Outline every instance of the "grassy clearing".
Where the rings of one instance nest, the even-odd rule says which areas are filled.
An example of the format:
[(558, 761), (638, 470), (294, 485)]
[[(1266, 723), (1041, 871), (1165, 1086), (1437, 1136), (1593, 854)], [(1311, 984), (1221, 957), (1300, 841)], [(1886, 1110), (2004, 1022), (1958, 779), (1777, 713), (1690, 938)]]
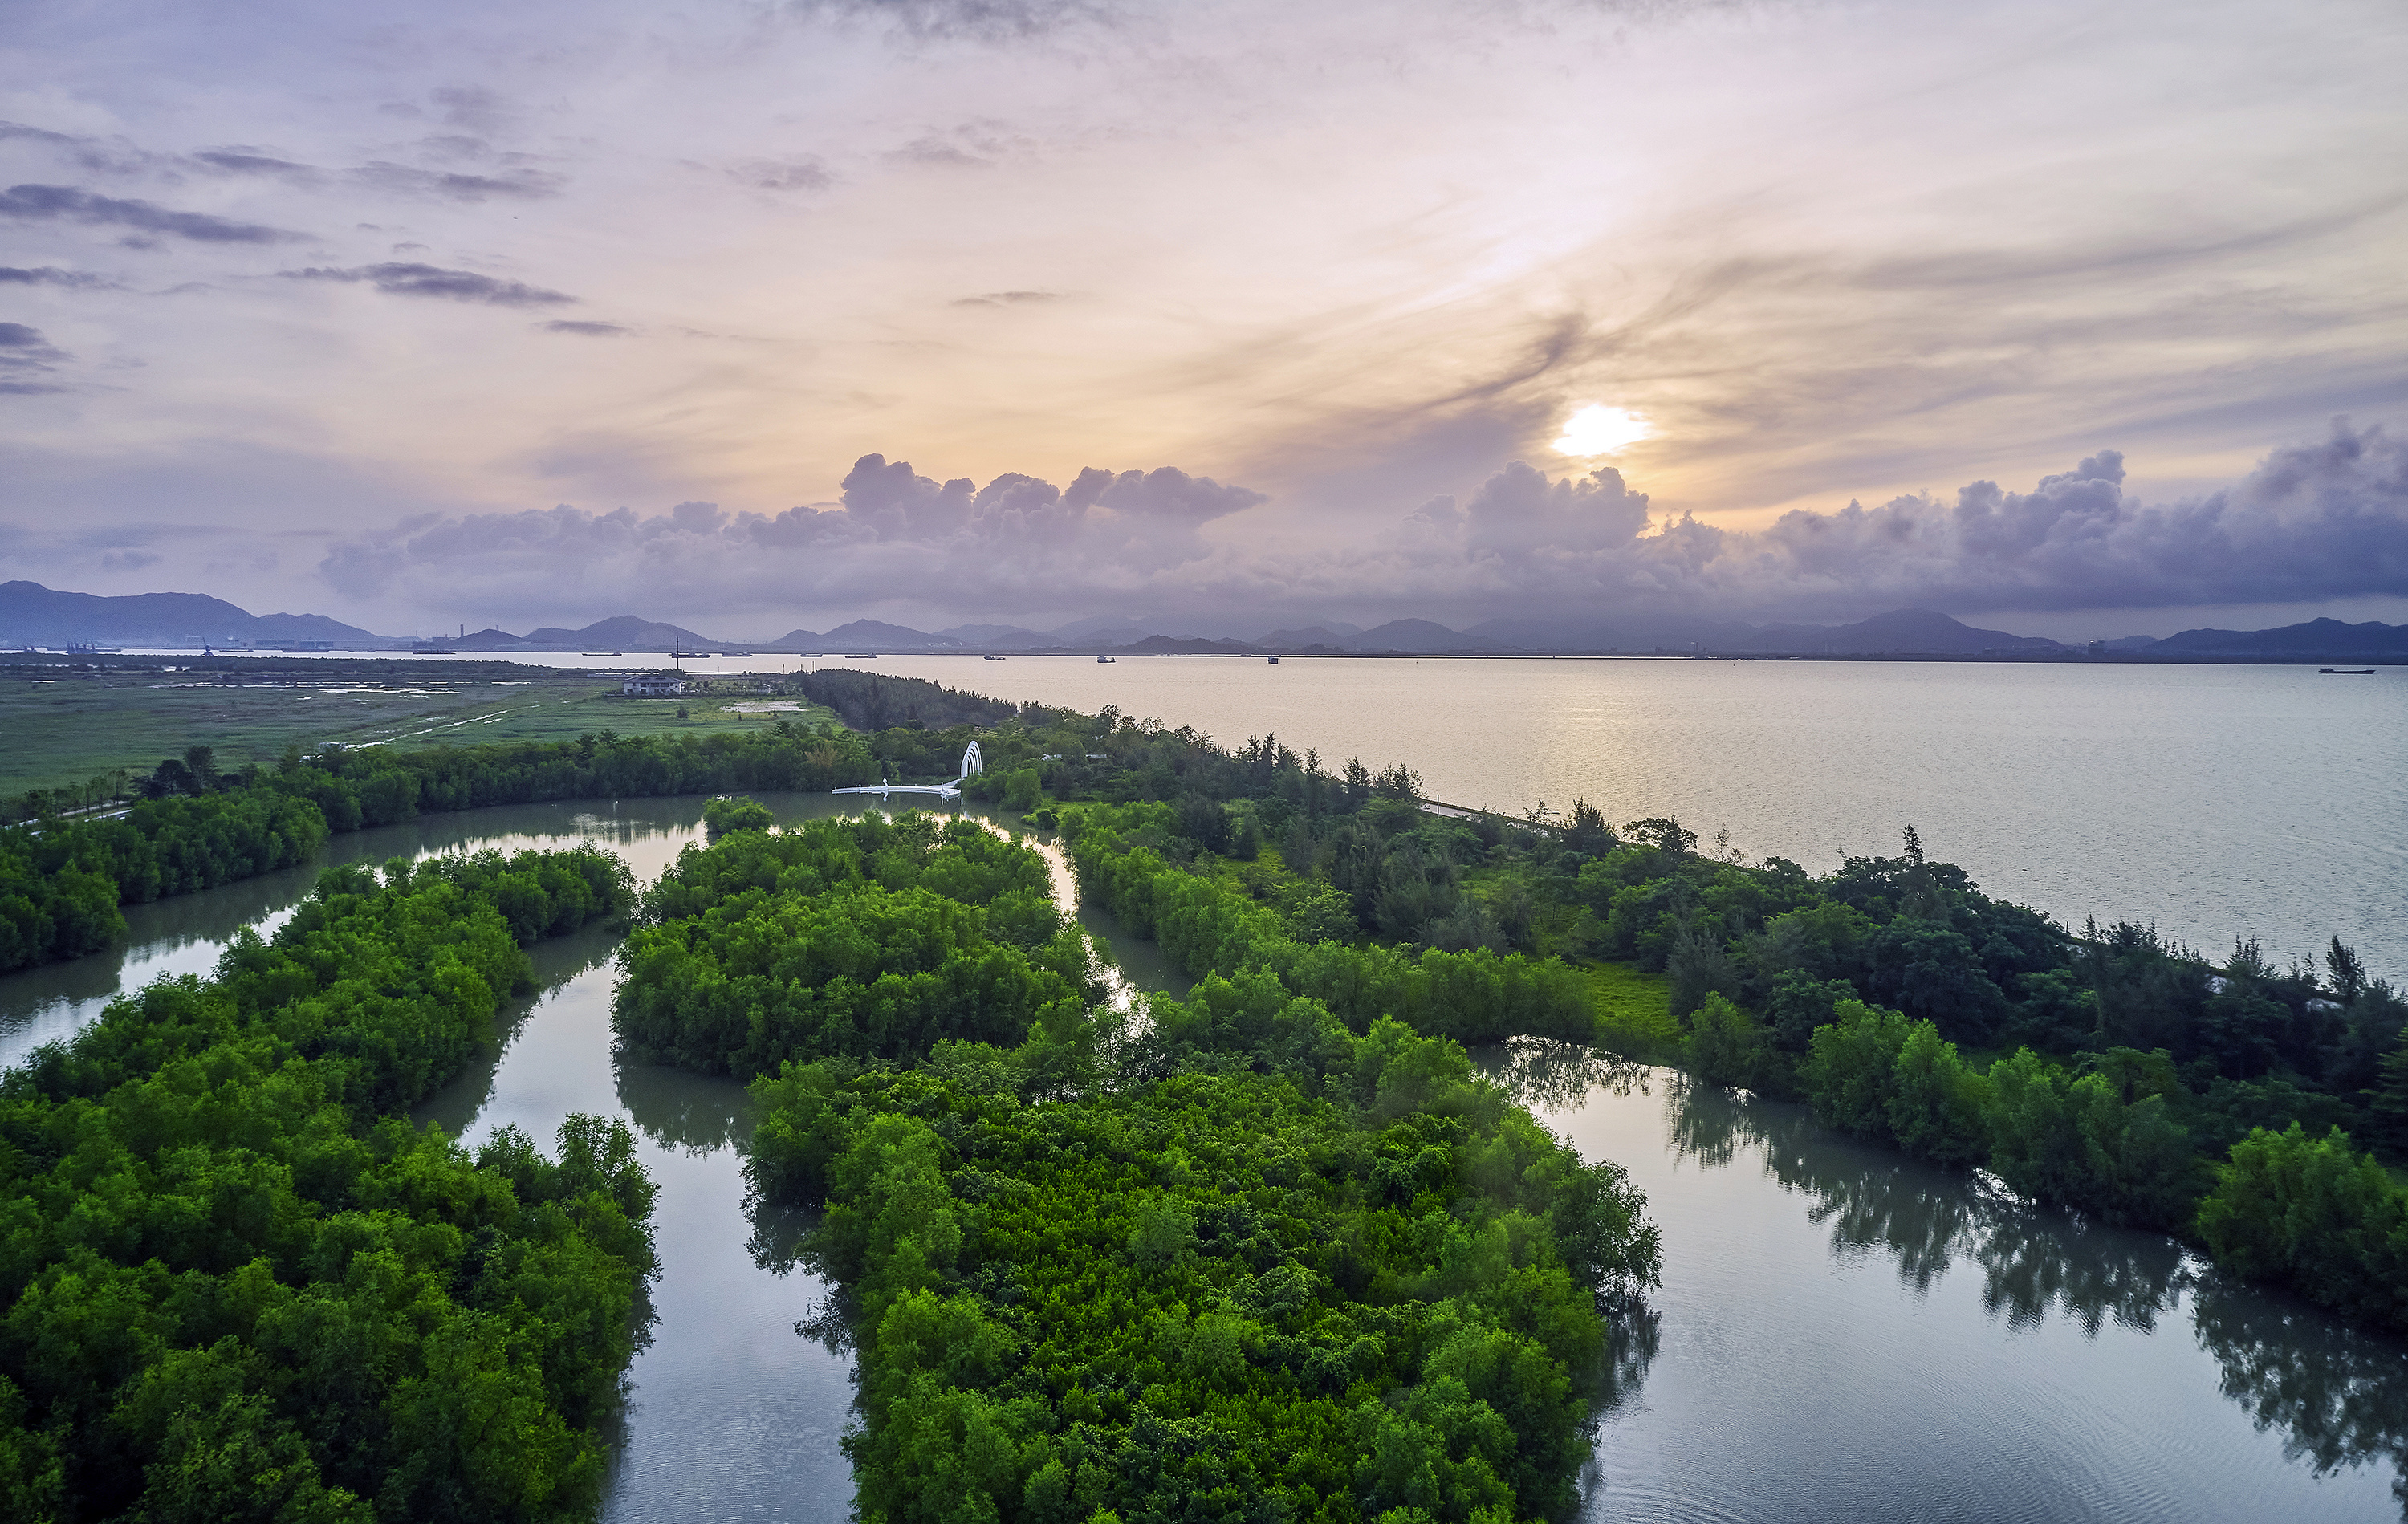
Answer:
[(1670, 1013), (1669, 982), (1660, 975), (1651, 974), (1627, 963), (1600, 962), (1587, 969), (1598, 1018), (1598, 1044), (1634, 1059), (1654, 1059), (1677, 1047), (1681, 1037), (1680, 1025)]
[[(11, 666), (0, 671), (0, 796), (83, 780), (122, 768), (143, 774), (201, 737), (212, 745), (221, 769), (274, 762), (288, 746), (466, 745), (524, 740), (557, 741), (605, 729), (624, 735), (734, 729), (788, 721), (835, 723), (833, 712), (795, 699), (751, 691), (752, 683), (731, 678), (703, 679), (720, 690), (676, 699), (631, 699), (619, 696), (617, 679), (491, 663), (378, 662), (355, 667), (320, 662), (241, 668), (235, 674), (159, 666), (91, 669)], [(743, 714), (725, 707), (749, 702), (794, 702), (801, 712)]]

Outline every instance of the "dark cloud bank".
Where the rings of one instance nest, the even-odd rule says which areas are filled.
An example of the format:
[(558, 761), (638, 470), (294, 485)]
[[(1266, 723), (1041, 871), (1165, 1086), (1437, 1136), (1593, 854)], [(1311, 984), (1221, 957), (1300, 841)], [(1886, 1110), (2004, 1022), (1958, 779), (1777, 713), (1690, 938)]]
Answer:
[[(2141, 608), (2295, 602), (2408, 592), (2408, 447), (2381, 429), (2339, 422), (2322, 442), (2277, 449), (2244, 479), (2205, 497), (2153, 506), (2126, 494), (2122, 456), (2106, 449), (2022, 492), (1977, 480), (1947, 501), (1921, 494), (1827, 514), (1793, 511), (1756, 534), (1656, 517), (1613, 469), (1559, 480), (1517, 461), (1463, 502), (1436, 498), (1370, 542), (1312, 547), (1254, 534), (1201, 534), (1203, 526), (1267, 501), (1260, 493), (1166, 467), (1147, 473), (1085, 470), (1066, 489), (1025, 475), (937, 482), (881, 455), (865, 456), (844, 480), (842, 503), (766, 516), (689, 502), (660, 518), (573, 508), (450, 518), (336, 546), (321, 571), (345, 595), (567, 613), (606, 604), (738, 614), (906, 608), (967, 617), (1115, 607), (1249, 624), (1309, 610), (1467, 620), (1497, 617), (1609, 621), (1653, 618), (1850, 619), (1901, 605), (1956, 610)], [(530, 603), (547, 587), (576, 607)]]

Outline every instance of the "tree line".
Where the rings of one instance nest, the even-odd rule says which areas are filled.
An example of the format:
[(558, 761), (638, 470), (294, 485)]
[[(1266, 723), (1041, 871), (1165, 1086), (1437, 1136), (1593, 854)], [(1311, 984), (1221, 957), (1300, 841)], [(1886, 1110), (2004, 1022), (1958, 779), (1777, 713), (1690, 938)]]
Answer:
[(877, 780), (879, 764), (860, 736), (838, 728), (781, 723), (761, 732), (623, 738), (607, 732), (568, 741), (407, 750), (326, 748), (308, 754), (292, 748), (277, 765), (221, 773), (207, 745), (163, 762), (143, 785), (147, 795), (116, 819), (59, 819), (0, 830), (0, 972), (96, 952), (125, 934), (120, 906), (202, 890), (309, 861), (331, 833), (404, 822), (423, 813), (566, 799), (658, 796), (732, 790), (819, 790)]
[(506, 1128), (473, 1155), (407, 1113), (477, 1051), (503, 998), (532, 984), (523, 943), (625, 910), (632, 896), (624, 863), (592, 850), (445, 858), (324, 871), (314, 893), (270, 940), (245, 932), (225, 950), (213, 977), (163, 980), (112, 1002), (97, 1021), (0, 1078), (0, 1512), (12, 1518), (563, 1519), (590, 1517), (599, 1501), (604, 1458), (599, 1430), (616, 1398), (655, 1256), (647, 1219), (653, 1194), (624, 1124), (571, 1117), (547, 1158), (524, 1133)]
[[(1426, 811), (1409, 768), (1324, 767), (1264, 737), (1234, 749), (1108, 712), (994, 732), (985, 791), (1030, 800), (1031, 818), (1065, 832), (1085, 892), (1193, 976), (1263, 967), (1324, 999), (1356, 1029), (1381, 1010), (1474, 1042), (1518, 1031), (1597, 1040), (1637, 1058), (1680, 1064), (1717, 1083), (1806, 1100), (1827, 1122), (1944, 1164), (1985, 1166), (2033, 1197), (2188, 1237), (2241, 1274), (2281, 1282), (2350, 1316), (2408, 1329), (2408, 1191), (2383, 1164), (2408, 1159), (2408, 1002), (2336, 938), (2318, 961), (2277, 965), (2252, 941), (2214, 961), (2128, 922), (2071, 932), (2037, 911), (1985, 895), (1961, 868), (1928, 859), (1911, 826), (1897, 857), (1853, 857), (1821, 876), (1777, 857), (1755, 862), (1662, 817), (1613, 826), (1593, 805), (1460, 819)], [(1658, 1025), (1602, 1022), (1583, 995), (1580, 964), (1619, 960), (1665, 978), (1672, 1018)], [(1124, 805), (1059, 804), (1071, 790)]]
[[(1085, 941), (1046, 903), (1043, 860), (968, 822), (910, 816), (816, 822), (778, 833), (738, 827), (686, 853), (651, 893), (627, 948), (617, 1013), (624, 1037), (692, 1067), (750, 1075), (762, 1117), (748, 1164), (761, 1201), (824, 1207), (809, 1255), (844, 1287), (858, 1347), (864, 1428), (850, 1438), (863, 1515), (898, 1520), (1196, 1517), (1354, 1520), (1407, 1509), (1435, 1520), (1567, 1516), (1589, 1440), (1583, 1380), (1611, 1337), (1595, 1292), (1655, 1284), (1659, 1252), (1640, 1195), (1615, 1165), (1586, 1165), (1471, 1070), (1461, 1046), (1383, 1014), (1355, 1030), (1329, 1005), (1259, 966), (1205, 982), (1183, 1003), (1157, 995), (1134, 1024), (1102, 1003)], [(994, 1002), (953, 1001), (965, 968), (1007, 970)]]

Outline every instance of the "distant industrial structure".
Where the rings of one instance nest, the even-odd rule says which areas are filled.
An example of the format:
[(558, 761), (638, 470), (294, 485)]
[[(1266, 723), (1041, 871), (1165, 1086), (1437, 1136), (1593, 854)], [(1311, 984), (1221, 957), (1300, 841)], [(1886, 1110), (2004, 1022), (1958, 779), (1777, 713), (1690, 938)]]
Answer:
[(685, 692), (685, 680), (676, 674), (642, 674), (629, 677), (623, 680), (622, 696), (649, 697), (681, 697)]

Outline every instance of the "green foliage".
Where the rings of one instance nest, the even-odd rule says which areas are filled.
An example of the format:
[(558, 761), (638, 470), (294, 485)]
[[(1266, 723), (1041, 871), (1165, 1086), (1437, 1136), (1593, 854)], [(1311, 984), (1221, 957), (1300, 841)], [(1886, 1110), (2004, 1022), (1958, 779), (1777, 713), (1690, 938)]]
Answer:
[(1006, 776), (1003, 801), (1009, 808), (1025, 813), (1035, 808), (1042, 796), (1042, 783), (1039, 772), (1032, 767), (1016, 770)]
[[(308, 861), (331, 833), (394, 823), (421, 813), (552, 799), (650, 796), (731, 789), (825, 789), (876, 779), (876, 764), (858, 735), (781, 727), (758, 734), (623, 739), (608, 736), (460, 749), (294, 752), (283, 769), (244, 781), (218, 776), (204, 746), (174, 762), (165, 796), (137, 803), (121, 819), (0, 829), (0, 971), (94, 952), (124, 933), (118, 905), (191, 892)], [(746, 829), (768, 824), (763, 806), (744, 802)]]
[(750, 799), (714, 798), (705, 805), (704, 821), (707, 839), (714, 843), (728, 833), (738, 831), (766, 831), (775, 828), (775, 817), (766, 805)]
[(2408, 1329), (2408, 1190), (2376, 1161), (2355, 1149), (2338, 1129), (2318, 1139), (2295, 1125), (2279, 1133), (2260, 1130), (2232, 1147), (2214, 1189), (2200, 1205), (2197, 1227), (2218, 1261), (2244, 1275), (2280, 1282), (2322, 1303), (2395, 1329)]
[(1890, 1120), (1890, 1102), (1896, 1091), (1898, 1061), (1911, 1025), (1903, 1014), (1850, 1000), (1836, 1008), (1832, 1023), (1815, 1030), (1802, 1076), (1810, 1102), (1820, 1118), (1855, 1135), (1883, 1142), (1896, 1142)]
[[(1478, 947), (1460, 952), (1298, 940), (1290, 919), (1222, 879), (1189, 872), (1167, 861), (1145, 841), (1170, 822), (1159, 805), (1090, 806), (1064, 810), (1061, 825), (1084, 894), (1111, 912), (1131, 933), (1154, 937), (1173, 965), (1197, 977), (1266, 967), (1299, 994), (1320, 1000), (1352, 1030), (1362, 1033), (1381, 1015), (1394, 1016), (1418, 1031), (1477, 1043), (1525, 1033), (1586, 1041), (1596, 1023), (1584, 976), (1556, 959), (1536, 960)], [(1298, 901), (1326, 914), (1335, 908), (1324, 893)]]
[(1690, 1032), (1682, 1052), (1687, 1068), (1711, 1083), (1728, 1087), (1767, 1090), (1777, 1093), (1786, 1088), (1786, 1075), (1764, 1028), (1747, 1012), (1720, 994), (1709, 994), (1689, 1018)]
[[(1045, 862), (1020, 842), (924, 816), (820, 821), (783, 833), (736, 832), (681, 855), (624, 949), (617, 1023), (629, 1043), (693, 1067), (752, 1075), (761, 1115), (748, 1166), (762, 1201), (825, 1205), (810, 1253), (846, 1288), (861, 1348), (862, 1431), (850, 1437), (863, 1515), (885, 1519), (1213, 1517), (1357, 1519), (1402, 1508), (1453, 1520), (1562, 1514), (1588, 1444), (1575, 1379), (1603, 1346), (1595, 1289), (1654, 1285), (1660, 1256), (1640, 1196), (1616, 1166), (1586, 1165), (1473, 1073), (1459, 1045), (1409, 1027), (1400, 1015), (1484, 1034), (1589, 1023), (1584, 981), (1558, 962), (1296, 941), (1289, 916), (1223, 876), (1186, 872), (1138, 840), (1169, 846), (1174, 826), (1242, 837), (1245, 813), (1190, 799), (1070, 813), (1083, 876), (1104, 884), (1204, 976), (1185, 1002), (1157, 996), (1134, 1036), (1107, 1017), (1082, 935), (1053, 908)], [(1247, 869), (1271, 893), (1275, 869)]]
[(1283, 1075), (1188, 1072), (1075, 1100), (1032, 1100), (1009, 1084), (1004, 1062), (853, 1075), (830, 1061), (754, 1082), (764, 1117), (752, 1161), (764, 1193), (827, 1205), (814, 1254), (846, 1280), (860, 1306), (863, 1431), (851, 1440), (864, 1515), (891, 1519), (1211, 1516), (1354, 1520), (1404, 1508), (1448, 1520), (1562, 1515), (1588, 1442), (1572, 1373), (1597, 1358), (1604, 1333), (1586, 1289), (1605, 1280), (1653, 1284), (1657, 1251), (1628, 1182), (1612, 1166), (1586, 1166), (1469, 1072), (1460, 1049), (1388, 1021), (1357, 1039), (1323, 1013), (1327, 1065)]
[(0, 1153), (7, 1176), (0, 1275), (0, 1481), (13, 1517), (547, 1519), (586, 1517), (598, 1501), (603, 1459), (597, 1431), (632, 1348), (637, 1287), (655, 1263), (645, 1218), (652, 1198), (624, 1125), (571, 1118), (552, 1161), (507, 1130), (472, 1159), (435, 1130), (414, 1131), (405, 1114), (476, 1050), (502, 995), (528, 979), (520, 936), (570, 929), (625, 903), (625, 868), (605, 854), (480, 854), (395, 867), (382, 884), (364, 869), (333, 870), (270, 942), (246, 933), (228, 947), (213, 978), (164, 980), (113, 1003), (96, 1023), (0, 1079)]
[(1847, 1001), (1814, 1035), (1803, 1075), (1809, 1098), (1820, 1118), (1842, 1129), (1944, 1164), (1985, 1164), (2017, 1190), (2100, 1214), (2112, 1221), (2175, 1229), (2186, 1224), (2200, 1186), (2200, 1166), (2186, 1131), (2172, 1119), (2163, 1095), (2151, 1093), (2128, 1100), (2107, 1073), (2072, 1076), (2025, 1048), (1976, 1074), (1930, 1022), (1913, 1020), (1901, 1013)]
[(945, 1040), (1016, 1044), (1058, 1006), (1080, 1014), (1094, 995), (1091, 959), (1083, 937), (1053, 909), (1045, 862), (1023, 845), (995, 836), (968, 821), (916, 816), (818, 821), (776, 835), (742, 831), (706, 849), (689, 847), (647, 900), (646, 920), (620, 949), (624, 976), (613, 998), (618, 1031), (630, 1045), (666, 1062), (745, 1077), (777, 1071), (785, 1061), (835, 1055), (915, 1061)]
[(265, 789), (136, 803), (122, 818), (0, 831), (0, 970), (95, 952), (124, 933), (119, 906), (206, 889), (307, 861), (324, 843), (325, 820), (309, 804)]

